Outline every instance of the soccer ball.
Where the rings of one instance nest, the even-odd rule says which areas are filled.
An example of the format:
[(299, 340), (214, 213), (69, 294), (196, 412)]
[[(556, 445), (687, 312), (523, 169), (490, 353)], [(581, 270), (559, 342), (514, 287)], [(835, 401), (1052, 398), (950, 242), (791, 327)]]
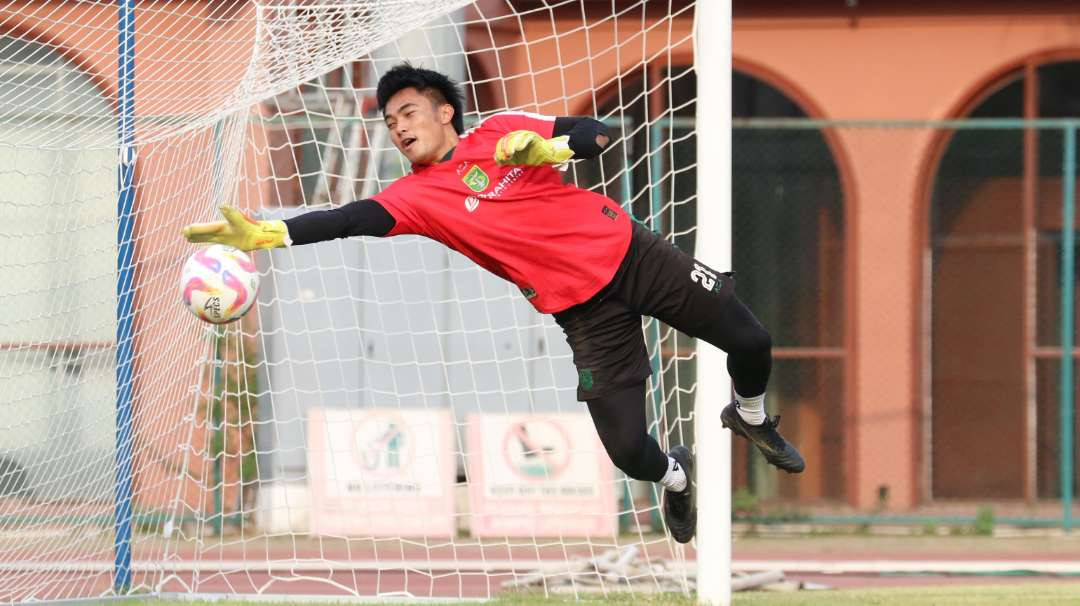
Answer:
[(253, 261), (244, 251), (228, 246), (215, 244), (200, 249), (192, 255), (185, 264), (180, 284), (182, 299), (189, 310), (203, 321), (215, 324), (222, 324), (234, 321), (245, 315), (254, 303), (259, 283), (259, 275)]

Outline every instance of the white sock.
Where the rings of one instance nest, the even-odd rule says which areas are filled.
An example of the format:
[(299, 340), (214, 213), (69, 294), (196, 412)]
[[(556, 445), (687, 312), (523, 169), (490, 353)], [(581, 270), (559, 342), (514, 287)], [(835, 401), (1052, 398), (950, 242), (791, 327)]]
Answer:
[(759, 425), (765, 422), (766, 418), (764, 406), (765, 393), (763, 393), (754, 397), (748, 398), (742, 396), (735, 392), (735, 397), (738, 404), (737, 409), (743, 420), (752, 425)]
[(687, 483), (687, 478), (684, 469), (679, 465), (675, 459), (669, 456), (668, 459), (668, 470), (659, 482), (664, 486), (666, 490), (673, 492), (681, 492), (686, 489)]

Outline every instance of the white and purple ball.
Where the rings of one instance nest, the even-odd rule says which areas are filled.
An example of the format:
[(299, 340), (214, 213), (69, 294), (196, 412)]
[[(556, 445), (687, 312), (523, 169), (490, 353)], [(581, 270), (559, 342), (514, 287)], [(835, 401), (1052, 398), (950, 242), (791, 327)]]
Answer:
[(185, 263), (180, 285), (182, 300), (191, 312), (204, 321), (215, 324), (222, 324), (234, 321), (245, 315), (254, 303), (259, 283), (259, 275), (255, 265), (247, 254), (239, 249), (219, 244), (214, 244), (197, 250)]

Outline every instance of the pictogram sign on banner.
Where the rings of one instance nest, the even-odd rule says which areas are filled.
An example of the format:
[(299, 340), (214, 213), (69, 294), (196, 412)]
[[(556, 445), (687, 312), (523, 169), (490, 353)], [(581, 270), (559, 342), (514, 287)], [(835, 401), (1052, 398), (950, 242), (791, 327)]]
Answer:
[(468, 417), (467, 449), (470, 486), (471, 528), (474, 536), (585, 536), (610, 535), (616, 531), (617, 515), (612, 466), (598, 438), (588, 415), (575, 413), (549, 414), (475, 414)]
[(453, 492), (455, 479), (452, 427), (449, 410), (342, 409), (312, 409), (308, 421), (308, 466), (311, 491), (311, 527), (313, 534), (355, 536), (451, 536), (455, 533)]

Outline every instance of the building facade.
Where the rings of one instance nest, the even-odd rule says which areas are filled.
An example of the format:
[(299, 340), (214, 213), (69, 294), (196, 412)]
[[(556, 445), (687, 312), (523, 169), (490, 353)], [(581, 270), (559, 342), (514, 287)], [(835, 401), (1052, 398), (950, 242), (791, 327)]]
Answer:
[[(899, 127), (894, 121), (1060, 118), (1080, 116), (1080, 7), (1055, 1), (1010, 2), (791, 2), (759, 0), (734, 3), (734, 252), (741, 292), (775, 336), (774, 401), (787, 433), (805, 451), (809, 467), (803, 476), (776, 478), (736, 441), (735, 479), (773, 498), (903, 510), (935, 499), (1042, 499), (1058, 495), (1056, 384), (1062, 357), (1054, 328), (1060, 325), (1054, 244), (1061, 231), (1061, 132), (1051, 127), (974, 132), (918, 123)], [(481, 114), (508, 106), (555, 114), (635, 115), (642, 124), (667, 118), (669, 161), (692, 163), (692, 146), (669, 136), (693, 118), (692, 7), (672, 2), (677, 17), (640, 35), (627, 35), (619, 19), (649, 22), (660, 13), (652, 5), (612, 19), (610, 3), (584, 3), (585, 10), (543, 11), (541, 2), (511, 2), (529, 18), (510, 18), (504, 2), (484, 0), (464, 13), (472, 21), (482, 13), (489, 23), (464, 29), (471, 110)], [(44, 40), (110, 99), (116, 98), (114, 38), (86, 39), (87, 28), (112, 27), (113, 12), (103, 5), (39, 2), (7, 5), (0, 24), (9, 36)], [(183, 417), (187, 385), (170, 381), (172, 367), (195, 363), (201, 351), (178, 351), (157, 320), (174, 284), (159, 270), (183, 250), (178, 238), (148, 248), (142, 238), (138, 392)], [(214, 46), (213, 39), (250, 40), (242, 4), (229, 4), (227, 19), (165, 24), (171, 14), (215, 13), (214, 3), (159, 2), (144, 7), (139, 28), (179, 28), (223, 58), (251, 51), (242, 44)], [(138, 177), (145, 184), (198, 180), (214, 161), (206, 140), (195, 137), (185, 145), (141, 150)], [(166, 99), (172, 86), (192, 99), (211, 99), (213, 92), (169, 80), (169, 49), (144, 36), (139, 75), (152, 85), (136, 94)], [(156, 205), (154, 185), (140, 189), (138, 231), (175, 235), (185, 220), (179, 201)], [(165, 486), (177, 475), (172, 460), (139, 460), (138, 482)], [(250, 207), (283, 202), (281, 184), (247, 184), (239, 197)], [(673, 197), (689, 186), (685, 177), (631, 184), (630, 192), (659, 187)], [(251, 153), (243, 169), (255, 175), (282, 160)], [(144, 424), (140, 439), (175, 443), (178, 435)], [(165, 178), (181, 156), (192, 174)], [(691, 217), (675, 218), (665, 228), (676, 234)], [(878, 123), (836, 124), (804, 120), (882, 121)], [(668, 349), (689, 347), (677, 339)]]

